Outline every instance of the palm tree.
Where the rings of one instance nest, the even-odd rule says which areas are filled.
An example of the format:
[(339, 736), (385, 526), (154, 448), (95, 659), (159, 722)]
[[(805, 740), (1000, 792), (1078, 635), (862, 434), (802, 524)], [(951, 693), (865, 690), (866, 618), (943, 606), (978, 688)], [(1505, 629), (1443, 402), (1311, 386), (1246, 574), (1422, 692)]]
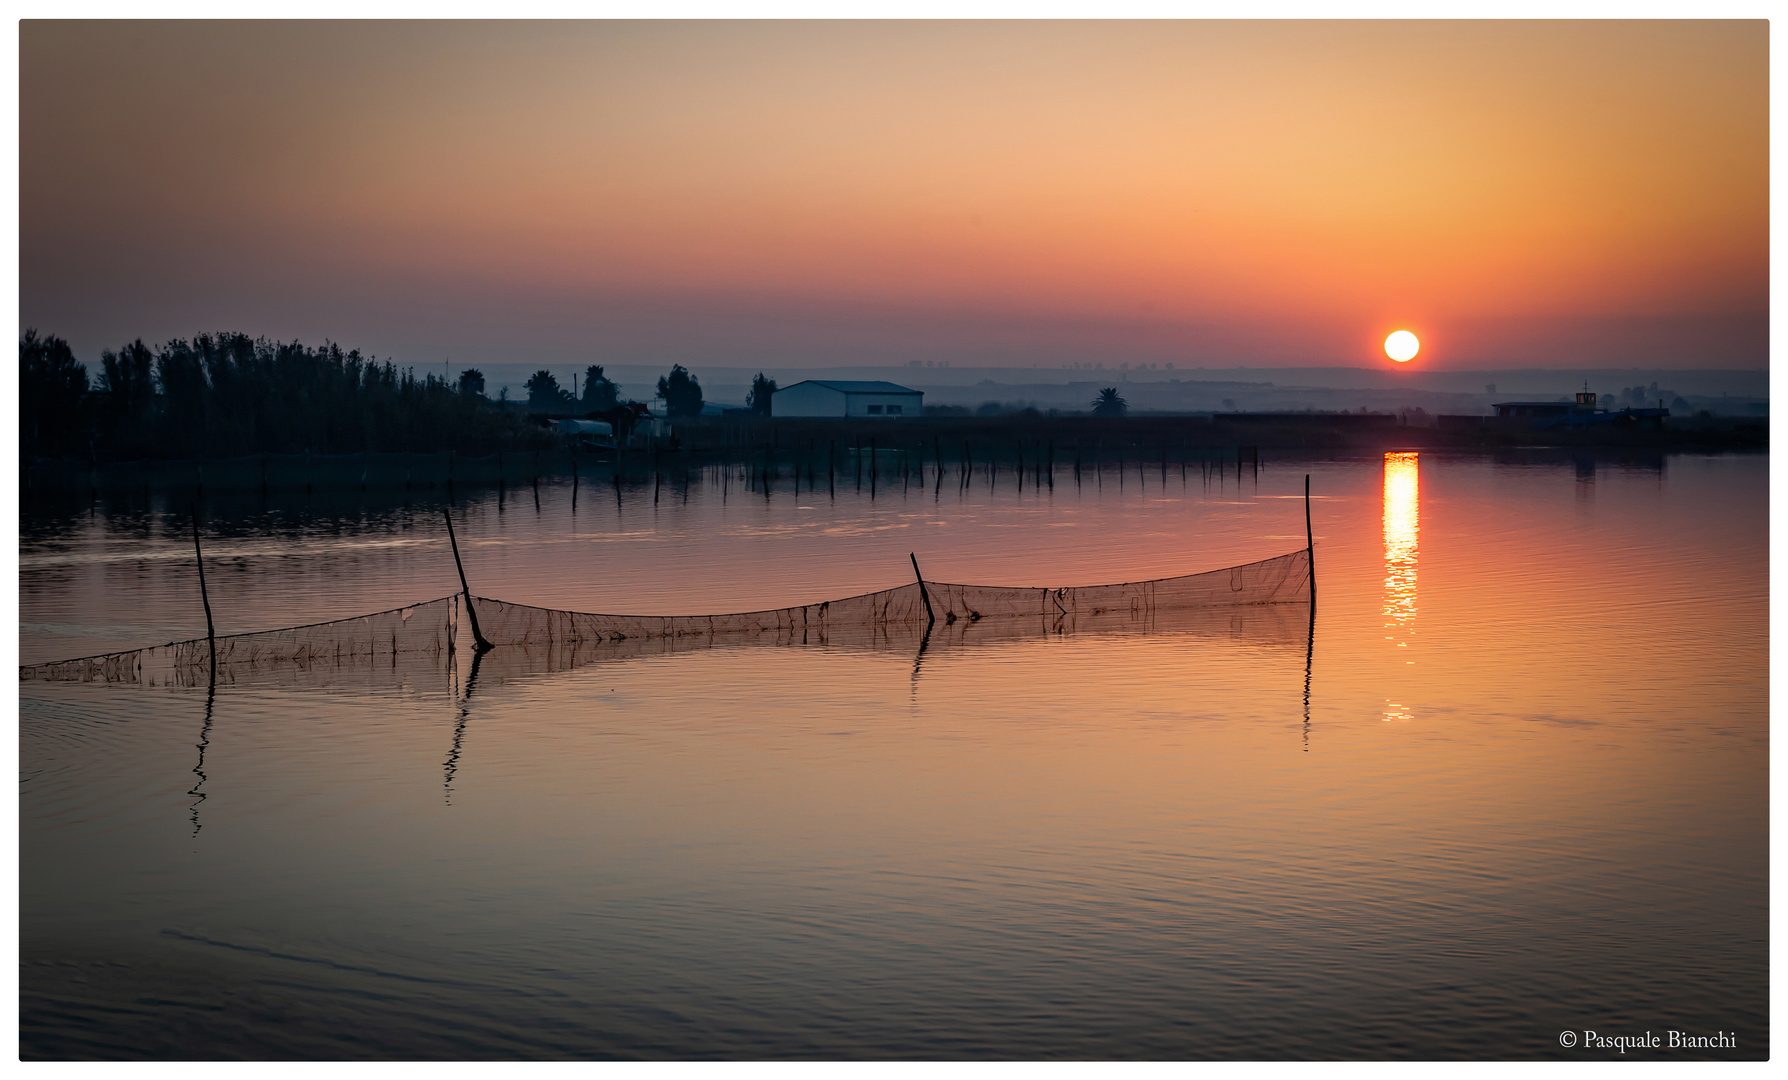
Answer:
[(619, 385), (605, 376), (603, 365), (591, 365), (586, 368), (581, 408), (589, 412), (610, 410), (617, 406)]
[(1092, 403), (1094, 415), (1104, 417), (1122, 417), (1127, 413), (1128, 405), (1127, 401), (1121, 397), (1117, 388), (1105, 388), (1100, 390), (1099, 395)]
[(545, 369), (541, 369), (533, 374), (527, 381), (525, 385), (529, 392), (529, 407), (531, 411), (542, 412), (562, 411), (568, 404), (568, 395), (560, 388), (555, 376)]

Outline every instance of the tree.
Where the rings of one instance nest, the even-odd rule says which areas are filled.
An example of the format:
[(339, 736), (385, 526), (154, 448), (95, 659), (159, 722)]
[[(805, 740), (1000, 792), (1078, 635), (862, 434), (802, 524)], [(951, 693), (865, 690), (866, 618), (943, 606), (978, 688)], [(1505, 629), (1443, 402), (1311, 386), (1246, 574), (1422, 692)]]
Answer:
[(252, 338), (242, 333), (202, 334), (152, 347), (138, 340), (103, 356), (90, 394), (85, 371), (61, 341), (30, 332), (21, 340), (21, 431), (25, 453), (88, 454), (107, 460), (276, 453), (426, 452), (450, 448), (473, 453), (550, 444), (550, 436), (523, 416), (486, 406), (479, 372), (467, 371), (458, 387), (437, 373), (423, 376), (328, 342), (319, 348)]
[(586, 368), (585, 379), (580, 408), (586, 412), (606, 411), (615, 408), (618, 400), (619, 386), (605, 376), (603, 365), (591, 365)]
[(57, 452), (70, 448), (86, 448), (86, 434), (81, 428), (84, 401), (89, 385), (85, 366), (75, 359), (66, 341), (54, 336), (40, 338), (36, 329), (26, 329), (20, 343), (20, 409), (21, 435), (32, 453)]
[(152, 377), (153, 354), (140, 338), (115, 353), (108, 351), (102, 352), (102, 369), (98, 387), (109, 396), (107, 413), (121, 419), (132, 417), (148, 411), (154, 392)]
[(1094, 416), (1109, 417), (1122, 417), (1127, 413), (1128, 407), (1127, 401), (1121, 397), (1117, 388), (1104, 388), (1099, 391), (1099, 396), (1092, 403)]
[(778, 388), (775, 380), (768, 378), (760, 371), (754, 379), (746, 400), (747, 407), (755, 414), (765, 416), (771, 415), (772, 397)]
[(555, 376), (544, 368), (534, 373), (525, 384), (529, 392), (528, 409), (534, 412), (547, 412), (566, 411), (570, 401), (569, 396), (558, 384)]
[(485, 378), (480, 370), (475, 368), (469, 368), (462, 371), (459, 380), (459, 392), (463, 395), (475, 395), (482, 396), (485, 391)]
[(666, 402), (666, 412), (669, 417), (694, 417), (702, 414), (703, 396), (698, 380), (681, 365), (674, 365), (672, 371), (658, 380), (657, 392)]

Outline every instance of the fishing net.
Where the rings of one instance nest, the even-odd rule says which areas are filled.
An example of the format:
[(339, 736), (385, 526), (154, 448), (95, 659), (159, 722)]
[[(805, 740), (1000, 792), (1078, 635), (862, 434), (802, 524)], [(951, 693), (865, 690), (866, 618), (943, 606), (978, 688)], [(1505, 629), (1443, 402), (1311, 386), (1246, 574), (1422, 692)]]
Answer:
[(715, 642), (734, 637), (761, 638), (789, 644), (849, 644), (926, 630), (956, 639), (1012, 632), (1012, 622), (1023, 624), (1019, 632), (1074, 633), (1097, 629), (1149, 629), (1166, 613), (1222, 606), (1304, 603), (1309, 600), (1310, 554), (1302, 550), (1285, 556), (1201, 574), (1112, 585), (1052, 588), (1025, 588), (922, 582), (817, 604), (737, 614), (692, 616), (637, 616), (588, 614), (481, 599), (476, 602), (480, 628), (492, 645), (551, 647), (559, 643), (616, 642), (638, 639), (689, 639)]
[[(475, 656), (481, 686), (520, 676), (563, 672), (600, 664), (735, 648), (790, 647), (897, 654), (909, 659), (942, 657), (956, 650), (977, 650), (1069, 638), (1074, 636), (1043, 620), (1012, 618), (930, 625), (924, 622), (863, 627), (840, 627), (834, 620), (823, 637), (810, 625), (807, 632), (771, 629), (731, 634), (595, 638), (560, 634), (558, 626), (531, 639), (500, 646)], [(1102, 621), (1090, 627), (1083, 621), (1077, 635), (1163, 637), (1304, 652), (1310, 627), (1308, 606), (1294, 603), (1157, 610), (1150, 618)], [(521, 605), (502, 605), (505, 616), (525, 619), (542, 628), (548, 620), (537, 617), (565, 614)], [(482, 622), (487, 608), (495, 609), (498, 602), (479, 600), (476, 605)]]
[[(215, 678), (228, 681), (298, 678), (314, 683), (333, 672), (404, 669), (446, 661), (471, 643), (470, 614), (492, 649), (480, 664), (523, 671), (558, 671), (602, 661), (731, 646), (813, 646), (892, 649), (939, 648), (1089, 633), (1193, 633), (1287, 639), (1304, 622), (1287, 608), (1310, 603), (1311, 563), (1307, 549), (1279, 557), (1194, 575), (1099, 586), (1025, 588), (922, 582), (815, 604), (736, 614), (643, 616), (582, 613), (475, 597), (469, 616), (460, 597), (451, 597), (351, 619), (215, 639)], [(204, 638), (151, 648), (21, 668), (23, 679), (201, 685), (213, 678), (212, 645)]]
[[(456, 644), (462, 600), (455, 596), (357, 617), (283, 629), (217, 637), (215, 641), (215, 668), (220, 678), (228, 679), (260, 669), (286, 669), (300, 672), (349, 667), (370, 667), (404, 658), (440, 658), (451, 654)], [(203, 685), (213, 676), (213, 642), (199, 638), (156, 646), (20, 668), (22, 678), (32, 680), (142, 683), (148, 685)]]

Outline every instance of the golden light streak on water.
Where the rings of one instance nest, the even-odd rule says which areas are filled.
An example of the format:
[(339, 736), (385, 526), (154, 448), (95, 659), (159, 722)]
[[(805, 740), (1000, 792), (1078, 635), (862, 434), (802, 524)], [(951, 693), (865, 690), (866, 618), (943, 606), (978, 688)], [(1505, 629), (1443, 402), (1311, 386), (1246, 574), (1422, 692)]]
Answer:
[[(1408, 650), (1414, 636), (1417, 611), (1417, 578), (1419, 547), (1419, 481), (1418, 454), (1414, 452), (1391, 452), (1385, 454), (1383, 488), (1383, 537), (1385, 572), (1382, 610), (1387, 641), (1396, 649)], [(1408, 710), (1401, 706), (1389, 706), (1385, 713), (1385, 721), (1411, 719)], [(1404, 666), (1414, 666), (1414, 656), (1403, 656)]]

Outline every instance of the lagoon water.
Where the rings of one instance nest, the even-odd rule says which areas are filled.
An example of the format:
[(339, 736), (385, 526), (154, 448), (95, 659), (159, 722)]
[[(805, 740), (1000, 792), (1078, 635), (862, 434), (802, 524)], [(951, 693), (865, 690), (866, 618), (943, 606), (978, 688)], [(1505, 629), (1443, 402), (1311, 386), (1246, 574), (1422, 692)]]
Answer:
[[(652, 485), (554, 484), (463, 495), (454, 506), (467, 571), (478, 594), (578, 611), (729, 612), (814, 601), (905, 583), (913, 551), (929, 579), (997, 584), (1094, 584), (1216, 569), (1304, 546), (1303, 476), (1311, 474), (1319, 604), (1307, 639), (1218, 634), (1090, 635), (1000, 642), (918, 658), (893, 650), (725, 647), (470, 680), (465, 662), (325, 682), (185, 688), (21, 682), (21, 1052), (24, 1057), (1066, 1057), (1071, 1058), (1620, 1057), (1615, 1051), (1560, 1046), (1560, 1032), (1730, 1034), (1736, 1050), (1627, 1052), (1626, 1057), (1767, 1057), (1767, 457), (1672, 457), (1646, 462), (1419, 454), (1266, 466), (1217, 479), (1173, 463), (1018, 487), (1011, 470), (963, 486), (780, 484), (767, 496), (716, 470)], [(222, 634), (314, 622), (446, 595), (458, 589), (437, 502), (423, 495), (213, 493), (202, 508), (211, 601)], [(27, 664), (203, 634), (185, 502), (140, 494), (26, 512), (21, 552), (20, 659)]]

